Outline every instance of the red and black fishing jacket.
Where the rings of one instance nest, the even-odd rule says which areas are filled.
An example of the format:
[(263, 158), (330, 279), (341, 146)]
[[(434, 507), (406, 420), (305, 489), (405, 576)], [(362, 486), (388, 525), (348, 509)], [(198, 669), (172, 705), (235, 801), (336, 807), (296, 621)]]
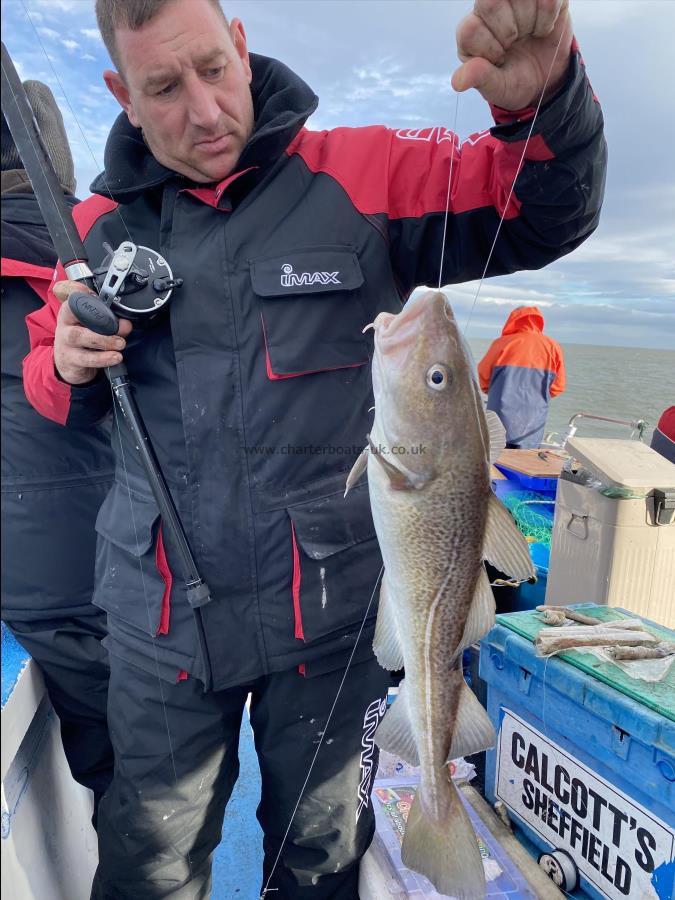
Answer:
[[(307, 85), (278, 61), (252, 56), (256, 127), (233, 174), (216, 186), (195, 186), (158, 164), (123, 113), (114, 125), (106, 148), (105, 172), (91, 187), (96, 195), (77, 206), (75, 217), (94, 266), (104, 257), (103, 241), (116, 246), (126, 238), (161, 251), (184, 284), (173, 296), (168, 313), (149, 328), (133, 330), (125, 355), (137, 398), (212, 601), (198, 611), (206, 638), (202, 647), (171, 548), (164, 543), (158, 512), (126, 429), (113, 429), (118, 477), (98, 516), (99, 545), (95, 602), (109, 612), (110, 650), (155, 671), (155, 653), (167, 679), (185, 671), (219, 689), (245, 683), (262, 674), (297, 666), (307, 675), (344, 665), (375, 587), (381, 564), (365, 482), (343, 497), (346, 476), (370, 428), (372, 336), (361, 331), (382, 310), (397, 312), (414, 287), (438, 281), (451, 151), (456, 153), (442, 282), (461, 282), (481, 275), (522, 154), (534, 110), (496, 114), (498, 125), (461, 145), (445, 127), (397, 131), (375, 126), (312, 132), (302, 127), (318, 101)], [(543, 266), (579, 245), (597, 226), (604, 184), (605, 154), (601, 112), (575, 51), (565, 88), (541, 109), (490, 266), (489, 276)], [(66, 386), (54, 376), (52, 347), (57, 302), (31, 316), (32, 350), (25, 364), (25, 390), (37, 410), (61, 423), (93, 422), (109, 412), (112, 395), (103, 377), (84, 387)], [(375, 602), (358, 653), (369, 655)]]
[(1, 451), (2, 513), (1, 530), (2, 616), (11, 622), (43, 620), (98, 613), (91, 604), (94, 579), (93, 564), (96, 540), (94, 525), (97, 512), (113, 480), (114, 462), (110, 448), (109, 426), (66, 428), (39, 415), (27, 401), (22, 381), (22, 361), (30, 349), (25, 317), (43, 308), (57, 258), (35, 196), (30, 191), (2, 194), (2, 290), (1, 305), (2, 327), (2, 432)]

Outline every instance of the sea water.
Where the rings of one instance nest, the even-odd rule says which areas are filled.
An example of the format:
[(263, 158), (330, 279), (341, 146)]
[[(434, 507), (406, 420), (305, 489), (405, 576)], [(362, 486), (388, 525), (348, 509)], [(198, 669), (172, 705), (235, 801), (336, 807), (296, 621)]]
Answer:
[[(675, 405), (675, 351), (569, 344), (562, 344), (568, 381), (565, 393), (551, 400), (545, 431), (565, 433), (570, 417), (581, 411), (609, 417), (628, 420), (645, 419), (649, 424), (645, 434), (646, 443), (650, 442), (652, 433), (661, 414), (668, 406)], [(578, 421), (578, 436), (630, 438), (630, 428), (583, 419)], [(486, 352), (491, 342), (483, 339), (468, 339), (477, 364)]]

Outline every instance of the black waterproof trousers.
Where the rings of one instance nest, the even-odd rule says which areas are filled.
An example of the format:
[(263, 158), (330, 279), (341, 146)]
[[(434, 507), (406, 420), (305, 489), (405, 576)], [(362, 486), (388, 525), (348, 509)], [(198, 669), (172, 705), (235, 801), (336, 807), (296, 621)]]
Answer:
[(56, 612), (50, 611), (52, 616), (33, 621), (16, 619), (3, 620), (19, 642), (31, 656), (42, 672), (50, 700), (59, 719), (65, 755), (74, 779), (94, 792), (95, 808), (93, 822), (96, 827), (97, 809), (101, 797), (111, 782), (113, 771), (113, 751), (108, 732), (107, 719), (108, 654), (100, 642), (106, 635), (106, 616), (92, 606), (86, 615), (57, 617)]
[[(239, 732), (247, 698), (251, 694), (250, 713), (262, 778), (262, 795), (257, 814), (264, 833), (263, 888), (267, 883), (291, 818), (292, 822), (269, 886), (269, 900), (358, 900), (358, 862), (371, 841), (375, 822), (369, 798), (378, 756), (371, 737), (385, 709), (390, 676), (373, 658), (351, 666), (327, 729), (326, 722), (345, 670), (305, 678), (296, 670), (267, 676), (236, 688), (204, 694), (201, 683), (191, 678), (171, 685), (111, 655), (109, 722), (116, 758), (115, 778), (99, 809), (99, 867), (92, 891), (94, 900), (142, 900), (169, 897), (173, 900), (205, 900), (211, 893), (211, 854), (220, 842), (225, 809), (239, 772), (238, 751)], [(324, 740), (294, 816), (294, 810), (324, 729)]]

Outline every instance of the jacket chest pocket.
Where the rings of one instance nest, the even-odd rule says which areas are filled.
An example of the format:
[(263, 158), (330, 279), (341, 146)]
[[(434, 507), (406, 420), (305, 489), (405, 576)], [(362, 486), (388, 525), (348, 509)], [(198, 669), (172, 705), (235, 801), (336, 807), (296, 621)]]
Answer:
[(164, 549), (159, 510), (153, 499), (143, 498), (135, 494), (131, 495), (125, 487), (116, 483), (107, 496), (99, 511), (96, 523), (98, 538), (96, 560), (96, 583), (94, 603), (112, 615), (116, 616), (149, 635), (167, 634), (169, 630), (170, 602), (172, 579)]
[(293, 251), (281, 256), (251, 260), (251, 278), (254, 291), (260, 299), (267, 374), (271, 381), (319, 372), (365, 365), (369, 360), (368, 344), (361, 331), (369, 321), (357, 293), (364, 281), (357, 254), (349, 247), (328, 246)]
[[(352, 489), (346, 499), (342, 492), (287, 508), (292, 531), (293, 572), (292, 585), (295, 637), (308, 642), (340, 630), (360, 626), (377, 581), (382, 563), (370, 508), (367, 483)], [(377, 603), (371, 605), (371, 615), (376, 616)]]

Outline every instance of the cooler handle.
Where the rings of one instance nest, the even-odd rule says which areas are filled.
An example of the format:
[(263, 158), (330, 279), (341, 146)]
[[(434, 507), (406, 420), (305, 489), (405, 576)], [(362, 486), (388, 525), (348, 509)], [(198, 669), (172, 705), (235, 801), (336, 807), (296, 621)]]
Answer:
[(570, 518), (566, 527), (569, 532), (582, 540), (587, 540), (589, 532), (588, 523), (588, 515), (574, 512), (571, 512)]

